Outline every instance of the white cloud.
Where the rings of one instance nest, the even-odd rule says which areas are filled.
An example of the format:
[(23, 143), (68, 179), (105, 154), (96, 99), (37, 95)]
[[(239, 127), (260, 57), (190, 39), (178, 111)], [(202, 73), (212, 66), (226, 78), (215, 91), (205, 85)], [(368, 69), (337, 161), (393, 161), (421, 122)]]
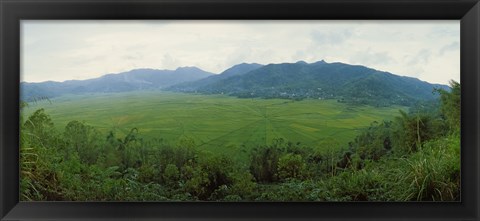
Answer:
[(460, 66), (460, 21), (160, 21), (34, 21), (24, 20), (22, 24), (22, 46), (21, 75), (23, 81), (34, 82), (50, 80), (86, 79), (100, 76), (107, 73), (115, 73), (140, 68), (174, 69), (180, 66), (196, 66), (207, 71), (219, 73), (233, 65), (244, 62), (269, 63), (294, 62), (301, 60), (312, 62), (324, 59), (328, 62), (337, 61), (363, 65), (401, 75), (411, 76), (435, 83), (447, 83), (450, 79), (459, 80)]

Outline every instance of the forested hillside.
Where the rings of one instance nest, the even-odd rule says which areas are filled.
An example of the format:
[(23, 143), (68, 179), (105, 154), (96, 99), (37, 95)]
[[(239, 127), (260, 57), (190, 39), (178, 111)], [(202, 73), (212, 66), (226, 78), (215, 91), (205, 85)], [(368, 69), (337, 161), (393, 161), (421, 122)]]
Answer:
[(436, 97), (432, 92), (434, 88), (449, 89), (444, 85), (432, 84), (409, 77), (404, 77), (358, 65), (351, 65), (337, 62), (333, 63), (328, 63), (322, 60), (314, 63), (307, 63), (302, 61), (294, 63), (271, 64), (255, 68), (248, 72), (236, 75), (219, 78), (222, 74), (210, 77), (208, 82), (201, 80), (188, 84), (171, 86), (168, 90), (213, 94), (225, 94), (245, 98), (257, 97), (266, 98), (286, 98), (299, 100), (307, 98), (322, 99), (336, 99), (341, 102), (345, 102), (357, 104), (366, 104), (378, 106), (401, 105), (411, 106), (418, 101), (434, 100)]

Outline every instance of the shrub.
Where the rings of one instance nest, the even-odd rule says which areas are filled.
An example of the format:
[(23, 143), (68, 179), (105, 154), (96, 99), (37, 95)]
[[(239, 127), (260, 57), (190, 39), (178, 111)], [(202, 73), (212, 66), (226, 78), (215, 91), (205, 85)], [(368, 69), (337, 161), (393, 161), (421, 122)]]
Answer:
[(297, 154), (293, 154), (289, 153), (284, 155), (279, 158), (278, 163), (277, 169), (278, 173), (278, 178), (282, 180), (285, 180), (290, 178), (297, 179), (301, 179), (305, 177), (306, 177), (306, 164), (303, 159), (301, 155)]
[(237, 196), (241, 198), (242, 199), (246, 199), (250, 197), (255, 190), (256, 186), (256, 183), (254, 182), (254, 178), (250, 173), (246, 172), (239, 172), (233, 176), (233, 184), (231, 185), (231, 189), (229, 193), (231, 195)]
[(163, 182), (169, 186), (176, 186), (178, 181), (180, 177), (180, 173), (179, 170), (176, 165), (172, 164), (168, 164), (165, 169), (163, 175)]

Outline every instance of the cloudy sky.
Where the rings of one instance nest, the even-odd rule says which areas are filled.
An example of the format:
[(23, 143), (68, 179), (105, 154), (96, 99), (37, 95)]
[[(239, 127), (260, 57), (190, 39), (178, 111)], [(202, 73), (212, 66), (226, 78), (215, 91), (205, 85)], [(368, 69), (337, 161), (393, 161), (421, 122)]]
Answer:
[(38, 82), (50, 80), (58, 81), (94, 78), (105, 74), (122, 72), (137, 68), (172, 69), (185, 66), (195, 66), (214, 73), (219, 73), (236, 64), (244, 62), (265, 64), (302, 61), (313, 62), (323, 59), (328, 62), (340, 62), (363, 65), (399, 75), (410, 76), (433, 83), (447, 84), (450, 79), (460, 81), (460, 21), (174, 21), (32, 21), (24, 20), (21, 24), (21, 77), (24, 82)]

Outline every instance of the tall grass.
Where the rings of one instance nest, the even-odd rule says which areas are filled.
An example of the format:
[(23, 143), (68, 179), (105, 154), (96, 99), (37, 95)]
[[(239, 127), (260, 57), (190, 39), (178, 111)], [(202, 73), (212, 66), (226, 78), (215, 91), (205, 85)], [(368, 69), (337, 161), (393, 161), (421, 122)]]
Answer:
[(448, 137), (425, 143), (423, 149), (406, 160), (407, 170), (403, 175), (405, 183), (409, 184), (408, 188), (403, 197), (404, 200), (431, 201), (448, 201), (459, 200), (460, 182), (460, 137), (453, 135)]

